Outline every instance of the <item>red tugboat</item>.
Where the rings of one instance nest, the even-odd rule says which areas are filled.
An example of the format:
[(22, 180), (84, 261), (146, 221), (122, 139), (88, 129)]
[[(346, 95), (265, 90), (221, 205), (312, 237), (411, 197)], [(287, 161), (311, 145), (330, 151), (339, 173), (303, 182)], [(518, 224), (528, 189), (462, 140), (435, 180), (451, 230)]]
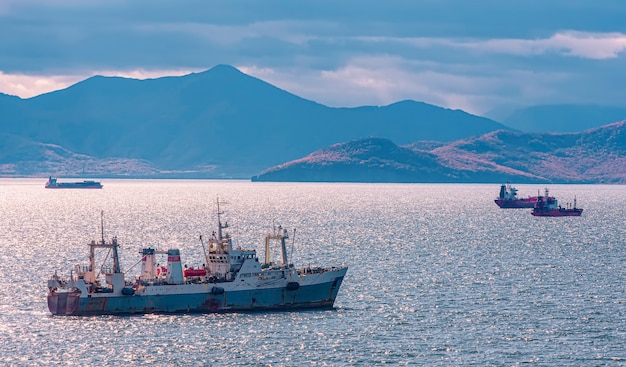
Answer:
[(548, 190), (546, 187), (545, 192), (545, 196), (539, 196), (537, 201), (531, 213), (534, 216), (561, 217), (564, 216), (580, 216), (584, 210), (581, 208), (576, 208), (576, 198), (574, 198), (574, 202), (573, 206), (566, 205), (566, 207), (562, 207), (558, 203), (557, 199), (548, 195)]
[(538, 199), (537, 195), (536, 197), (518, 198), (517, 195), (517, 189), (513, 187), (509, 184), (502, 184), (500, 190), (499, 197), (493, 201), (501, 208), (533, 208)]

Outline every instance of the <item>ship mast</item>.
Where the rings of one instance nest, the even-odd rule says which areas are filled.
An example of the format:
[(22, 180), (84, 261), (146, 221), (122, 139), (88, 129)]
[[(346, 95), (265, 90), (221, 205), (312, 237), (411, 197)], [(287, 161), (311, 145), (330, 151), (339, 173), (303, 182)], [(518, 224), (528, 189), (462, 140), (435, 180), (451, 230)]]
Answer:
[(220, 205), (219, 196), (217, 199), (217, 207), (218, 227), (218, 240), (220, 243), (223, 238), (222, 231), (222, 229), (227, 228), (223, 226), (221, 222), (221, 216), (223, 213), (220, 209)]
[(217, 206), (218, 228), (217, 239), (216, 244), (222, 251), (226, 251), (223, 247), (225, 243), (228, 247), (227, 250), (228, 254), (232, 252), (232, 243), (230, 237), (228, 233), (224, 233), (223, 229), (229, 228), (228, 221), (222, 224), (221, 219), (221, 215), (225, 213), (220, 210), (220, 201), (218, 196), (217, 201)]
[(90, 271), (94, 272), (95, 268), (95, 248), (107, 248), (112, 250), (113, 273), (121, 273), (120, 263), (119, 262), (118, 249), (119, 245), (116, 237), (113, 238), (111, 243), (106, 243), (104, 236), (104, 211), (101, 211), (101, 242), (97, 244), (94, 240), (89, 244), (90, 248), (89, 262), (90, 264)]
[(282, 261), (281, 266), (288, 266), (288, 257), (286, 245), (286, 239), (289, 238), (287, 229), (284, 229), (279, 225), (277, 230), (274, 226), (272, 233), (268, 234), (265, 239), (265, 264), (269, 266), (271, 263), (271, 253), (270, 244), (271, 240), (276, 240), (280, 241), (281, 249)]
[(104, 244), (105, 244), (104, 233), (104, 211), (101, 211), (101, 243)]

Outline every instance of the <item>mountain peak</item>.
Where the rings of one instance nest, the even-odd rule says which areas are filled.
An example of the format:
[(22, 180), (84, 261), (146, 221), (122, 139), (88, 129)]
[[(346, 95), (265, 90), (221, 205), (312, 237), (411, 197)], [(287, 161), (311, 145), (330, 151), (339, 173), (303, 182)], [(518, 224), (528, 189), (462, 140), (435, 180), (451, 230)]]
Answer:
[(239, 74), (243, 74), (240, 70), (233, 66), (226, 64), (220, 64), (216, 65), (207, 71), (216, 72), (222, 72), (220, 73), (229, 72), (235, 72)]

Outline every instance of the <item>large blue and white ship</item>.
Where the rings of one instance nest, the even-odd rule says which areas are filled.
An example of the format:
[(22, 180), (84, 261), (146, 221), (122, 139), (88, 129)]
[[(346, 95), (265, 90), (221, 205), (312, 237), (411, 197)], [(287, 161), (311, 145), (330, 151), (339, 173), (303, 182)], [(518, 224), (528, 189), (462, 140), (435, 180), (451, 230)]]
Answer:
[[(223, 225), (218, 201), (217, 220), (218, 228), (206, 242), (200, 237), (203, 250), (203, 265), (189, 268), (181, 266), (181, 255), (178, 249), (159, 250), (151, 248), (141, 249), (141, 272), (129, 280), (121, 270), (118, 254), (119, 243), (115, 237), (107, 243), (102, 235), (102, 241), (89, 243), (89, 264), (75, 266), (67, 277), (59, 277), (56, 271), (48, 281), (49, 292), (47, 296), (48, 308), (53, 315), (87, 315), (155, 313), (225, 312), (240, 311), (309, 309), (314, 308), (332, 308), (347, 270), (347, 266), (333, 267), (313, 267), (297, 268), (288, 261), (287, 246), (288, 230), (275, 226), (265, 238), (265, 258), (261, 263), (254, 249), (235, 248), (231, 236), (225, 231), (227, 224)], [(102, 263), (96, 260), (96, 249), (104, 249), (109, 254)], [(281, 249), (277, 253), (280, 257), (279, 261), (272, 262), (272, 248), (277, 246)], [(167, 256), (167, 266), (160, 266), (158, 260), (159, 256)]]

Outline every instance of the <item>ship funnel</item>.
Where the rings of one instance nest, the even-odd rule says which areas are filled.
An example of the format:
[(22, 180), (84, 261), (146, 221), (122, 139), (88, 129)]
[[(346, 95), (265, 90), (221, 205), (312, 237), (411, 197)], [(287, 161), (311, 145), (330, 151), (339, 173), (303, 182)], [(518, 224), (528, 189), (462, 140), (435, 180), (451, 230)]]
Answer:
[(141, 252), (142, 256), (141, 279), (156, 279), (156, 263), (155, 250), (151, 248), (144, 248)]
[(182, 268), (180, 260), (180, 251), (177, 249), (171, 249), (167, 251), (168, 259), (167, 272), (166, 281), (171, 284), (182, 284), (184, 281)]

